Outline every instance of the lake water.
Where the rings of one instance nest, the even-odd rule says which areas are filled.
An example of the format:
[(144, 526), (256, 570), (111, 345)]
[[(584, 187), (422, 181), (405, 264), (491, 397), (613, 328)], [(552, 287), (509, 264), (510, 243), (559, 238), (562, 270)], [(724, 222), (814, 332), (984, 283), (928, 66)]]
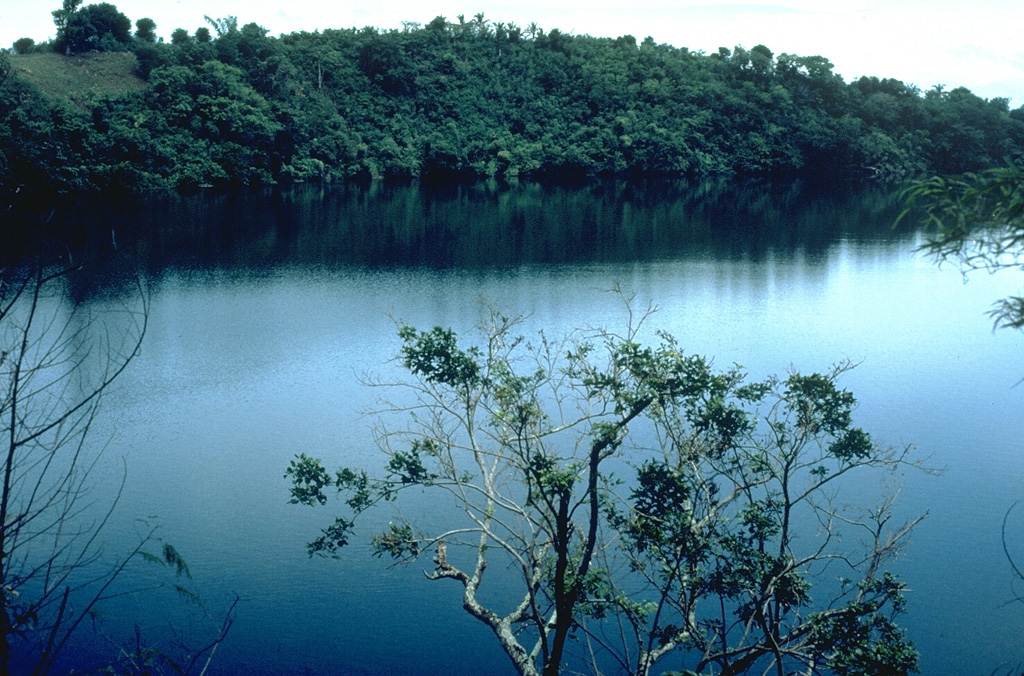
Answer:
[[(359, 415), (372, 398), (357, 376), (385, 372), (398, 347), (394, 319), (420, 327), (474, 328), (486, 303), (527, 317), (524, 329), (557, 333), (584, 326), (623, 326), (623, 304), (607, 290), (616, 284), (659, 308), (650, 325), (676, 335), (687, 351), (712, 357), (720, 368), (739, 362), (754, 375), (820, 370), (843, 358), (861, 363), (842, 383), (858, 396), (857, 422), (881, 441), (915, 444), (942, 475), (907, 474), (900, 514), (930, 513), (895, 566), (912, 588), (904, 624), (921, 651), (923, 674), (1003, 674), (1023, 659), (1024, 605), (1011, 605), (1012, 577), (999, 539), (1003, 514), (1024, 492), (1024, 385), (1024, 335), (993, 330), (984, 312), (992, 301), (1024, 288), (1024, 276), (1008, 272), (969, 278), (915, 254), (919, 235), (890, 228), (900, 204), (886, 191), (848, 192), (803, 186), (669, 185), (426, 189), (375, 184), (327, 189), (301, 187), (279, 193), (162, 199), (113, 205), (79, 204), (68, 218), (103, 242), (113, 233), (129, 263), (75, 278), (64, 299), (100, 311), (131, 297), (122, 272), (137, 265), (150, 293), (151, 311), (143, 351), (107, 398), (92, 439), (107, 446), (97, 479), (115, 481), (125, 457), (129, 479), (107, 546), (112, 552), (132, 541), (137, 517), (157, 516), (163, 536), (187, 558), (203, 596), (215, 611), (240, 595), (237, 619), (209, 674), (512, 674), (511, 666), (485, 628), (462, 611), (457, 587), (424, 581), (420, 565), (390, 570), (358, 544), (340, 561), (307, 559), (305, 545), (329, 519), (329, 512), (290, 505), (283, 470), (298, 451), (326, 458), (329, 465), (377, 463), (368, 419)], [(176, 611), (140, 594), (107, 605), (110, 622), (133, 616), (156, 632)], [(1011, 544), (1021, 548), (1024, 519), (1011, 520)]]

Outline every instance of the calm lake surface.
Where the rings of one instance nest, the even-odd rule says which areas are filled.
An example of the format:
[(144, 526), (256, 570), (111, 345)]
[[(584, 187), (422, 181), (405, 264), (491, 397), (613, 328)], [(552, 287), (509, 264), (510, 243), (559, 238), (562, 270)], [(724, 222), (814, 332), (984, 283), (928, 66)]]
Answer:
[[(891, 229), (900, 204), (886, 191), (847, 192), (795, 185), (605, 185), (583, 188), (374, 186), (300, 187), (273, 194), (177, 197), (112, 205), (80, 204), (63, 216), (100, 242), (115, 237), (128, 262), (75, 279), (59, 303), (80, 303), (100, 311), (131, 298), (125, 270), (140, 269), (152, 301), (143, 352), (107, 397), (92, 440), (106, 447), (97, 475), (101, 498), (119, 480), (124, 457), (128, 483), (107, 543), (112, 552), (133, 542), (137, 518), (156, 516), (163, 536), (183, 554), (210, 609), (224, 608), (238, 595), (237, 621), (209, 674), (511, 674), (513, 670), (489, 633), (462, 611), (458, 587), (424, 580), (421, 565), (391, 570), (358, 544), (340, 561), (308, 559), (305, 546), (330, 519), (330, 511), (289, 505), (284, 470), (296, 452), (325, 457), (329, 465), (378, 463), (365, 410), (374, 395), (358, 382), (360, 373), (387, 375), (398, 346), (394, 322), (471, 330), (486, 304), (527, 317), (523, 330), (559, 333), (586, 326), (622, 327), (626, 318), (614, 284), (659, 307), (649, 326), (675, 334), (688, 351), (713, 357), (719, 368), (741, 363), (756, 378), (793, 368), (808, 373), (848, 358), (861, 364), (842, 382), (858, 397), (857, 422), (883, 442), (915, 445), (942, 474), (908, 473), (900, 500), (901, 518), (929, 512), (894, 567), (912, 588), (904, 624), (921, 651), (924, 675), (1004, 673), (1024, 659), (1024, 605), (1006, 605), (1015, 592), (999, 535), (1004, 512), (1024, 495), (1024, 384), (1024, 334), (993, 330), (984, 312), (993, 300), (1024, 288), (1022, 274), (970, 277), (915, 254), (919, 234)], [(141, 595), (117, 600), (104, 608), (112, 628), (128, 617), (157, 632), (175, 617), (177, 600)], [(1024, 564), (1024, 517), (1011, 520), (1010, 542)]]

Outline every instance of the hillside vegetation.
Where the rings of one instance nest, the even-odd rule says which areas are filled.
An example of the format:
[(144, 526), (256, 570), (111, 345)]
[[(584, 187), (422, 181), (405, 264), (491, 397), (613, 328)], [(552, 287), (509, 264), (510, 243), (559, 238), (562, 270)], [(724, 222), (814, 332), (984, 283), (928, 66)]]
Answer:
[(968, 171), (1024, 157), (1024, 108), (1010, 110), (1007, 99), (982, 99), (963, 88), (922, 91), (896, 80), (867, 76), (846, 84), (825, 57), (778, 54), (762, 45), (707, 54), (631, 37), (603, 38), (492, 22), (479, 15), (472, 20), (436, 18), (426, 25), (408, 24), (404, 30), (348, 29), (272, 37), (255, 23), (239, 27), (234, 17), (210, 22), (215, 30), (175, 31), (170, 43), (105, 36), (81, 44), (130, 49), (133, 53), (10, 56), (0, 74), (0, 179), (7, 185), (46, 186), (65, 191), (112, 188), (139, 189), (383, 177), (534, 178), (604, 176), (809, 175), (833, 180), (890, 179), (920, 174)]
[(116, 97), (144, 90), (148, 84), (139, 74), (137, 58), (130, 52), (89, 52), (68, 57), (52, 53), (36, 53), (11, 57), (10, 64), (14, 75), (35, 86), (39, 92), (52, 101), (66, 103), (89, 112), (94, 101), (106, 97)]

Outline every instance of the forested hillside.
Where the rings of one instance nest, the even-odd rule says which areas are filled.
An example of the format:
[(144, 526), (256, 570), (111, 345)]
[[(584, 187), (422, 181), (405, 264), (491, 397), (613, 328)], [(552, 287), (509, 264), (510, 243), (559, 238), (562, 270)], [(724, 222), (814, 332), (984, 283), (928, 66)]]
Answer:
[[(404, 30), (348, 29), (272, 37), (255, 23), (239, 27), (235, 18), (209, 21), (213, 29), (175, 30), (169, 43), (156, 42), (151, 25), (140, 26), (134, 37), (93, 35), (75, 48), (133, 51), (145, 88), (129, 87), (115, 95), (107, 89), (73, 101), (44, 90), (25, 74), (23, 54), (0, 55), (0, 178), (6, 186), (46, 186), (65, 191), (116, 188), (137, 189), (381, 177), (499, 177), (672, 176), (802, 174), (839, 180), (900, 178), (925, 172), (955, 173), (1024, 158), (1024, 108), (1010, 110), (1006, 99), (982, 99), (964, 88), (922, 91), (896, 80), (865, 77), (846, 84), (825, 57), (776, 54), (762, 45), (707, 54), (631, 37), (603, 38), (492, 22), (479, 15), (474, 20), (436, 18), (424, 26), (409, 23)], [(63, 53), (74, 52), (67, 37)]]

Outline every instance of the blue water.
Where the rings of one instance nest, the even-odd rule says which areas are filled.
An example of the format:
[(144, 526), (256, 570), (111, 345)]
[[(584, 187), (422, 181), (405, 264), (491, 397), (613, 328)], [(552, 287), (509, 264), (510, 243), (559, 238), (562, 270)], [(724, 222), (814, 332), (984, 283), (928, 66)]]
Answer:
[[(462, 611), (457, 584), (424, 580), (421, 565), (390, 569), (359, 542), (339, 561), (308, 559), (304, 545), (329, 521), (327, 511), (289, 505), (283, 470), (298, 451), (325, 457), (329, 465), (378, 463), (366, 411), (375, 395), (359, 382), (362, 374), (387, 375), (397, 349), (394, 322), (472, 330), (485, 304), (526, 316), (524, 330), (557, 333), (587, 326), (620, 327), (626, 321), (620, 299), (606, 290), (617, 284), (636, 295), (636, 306), (657, 305), (650, 327), (672, 332), (689, 352), (711, 356), (720, 368), (738, 362), (754, 375), (823, 369), (844, 358), (860, 364), (843, 382), (860, 400), (855, 419), (879, 440), (912, 445), (942, 474), (906, 473), (898, 516), (929, 513), (894, 566), (912, 589), (904, 625), (922, 653), (922, 674), (985, 675), (1007, 669), (1023, 660), (1024, 607), (1004, 604), (1013, 597), (1012, 577), (999, 540), (1003, 514), (1024, 495), (1024, 419), (1019, 415), (1024, 398), (1024, 335), (992, 329), (984, 311), (993, 300), (1024, 287), (1024, 275), (1012, 272), (963, 279), (957, 270), (917, 255), (918, 235), (895, 235), (884, 226), (849, 232), (850, 205), (842, 201), (799, 213), (802, 232), (817, 219), (828, 234), (820, 242), (794, 235), (778, 244), (752, 245), (742, 233), (620, 255), (598, 243), (583, 260), (563, 261), (542, 246), (491, 265), (455, 260), (427, 265), (344, 260), (344, 254), (309, 255), (318, 241), (326, 247), (342, 220), (311, 232), (271, 229), (241, 249), (222, 246), (213, 260), (184, 246), (168, 260), (154, 255), (143, 274), (152, 304), (144, 350), (107, 398), (93, 436), (107, 445), (98, 476), (118, 479), (123, 455), (128, 469), (127, 486), (107, 543), (111, 551), (133, 540), (138, 516), (157, 516), (163, 536), (185, 556), (210, 609), (224, 609), (235, 594), (242, 598), (231, 633), (211, 666), (211, 674), (512, 674), (511, 666), (485, 628)], [(109, 605), (112, 618), (140, 617), (157, 632), (175, 612), (142, 595)], [(124, 298), (117, 293), (96, 294), (85, 301), (97, 309)], [(1009, 533), (1019, 553), (1024, 518)]]

